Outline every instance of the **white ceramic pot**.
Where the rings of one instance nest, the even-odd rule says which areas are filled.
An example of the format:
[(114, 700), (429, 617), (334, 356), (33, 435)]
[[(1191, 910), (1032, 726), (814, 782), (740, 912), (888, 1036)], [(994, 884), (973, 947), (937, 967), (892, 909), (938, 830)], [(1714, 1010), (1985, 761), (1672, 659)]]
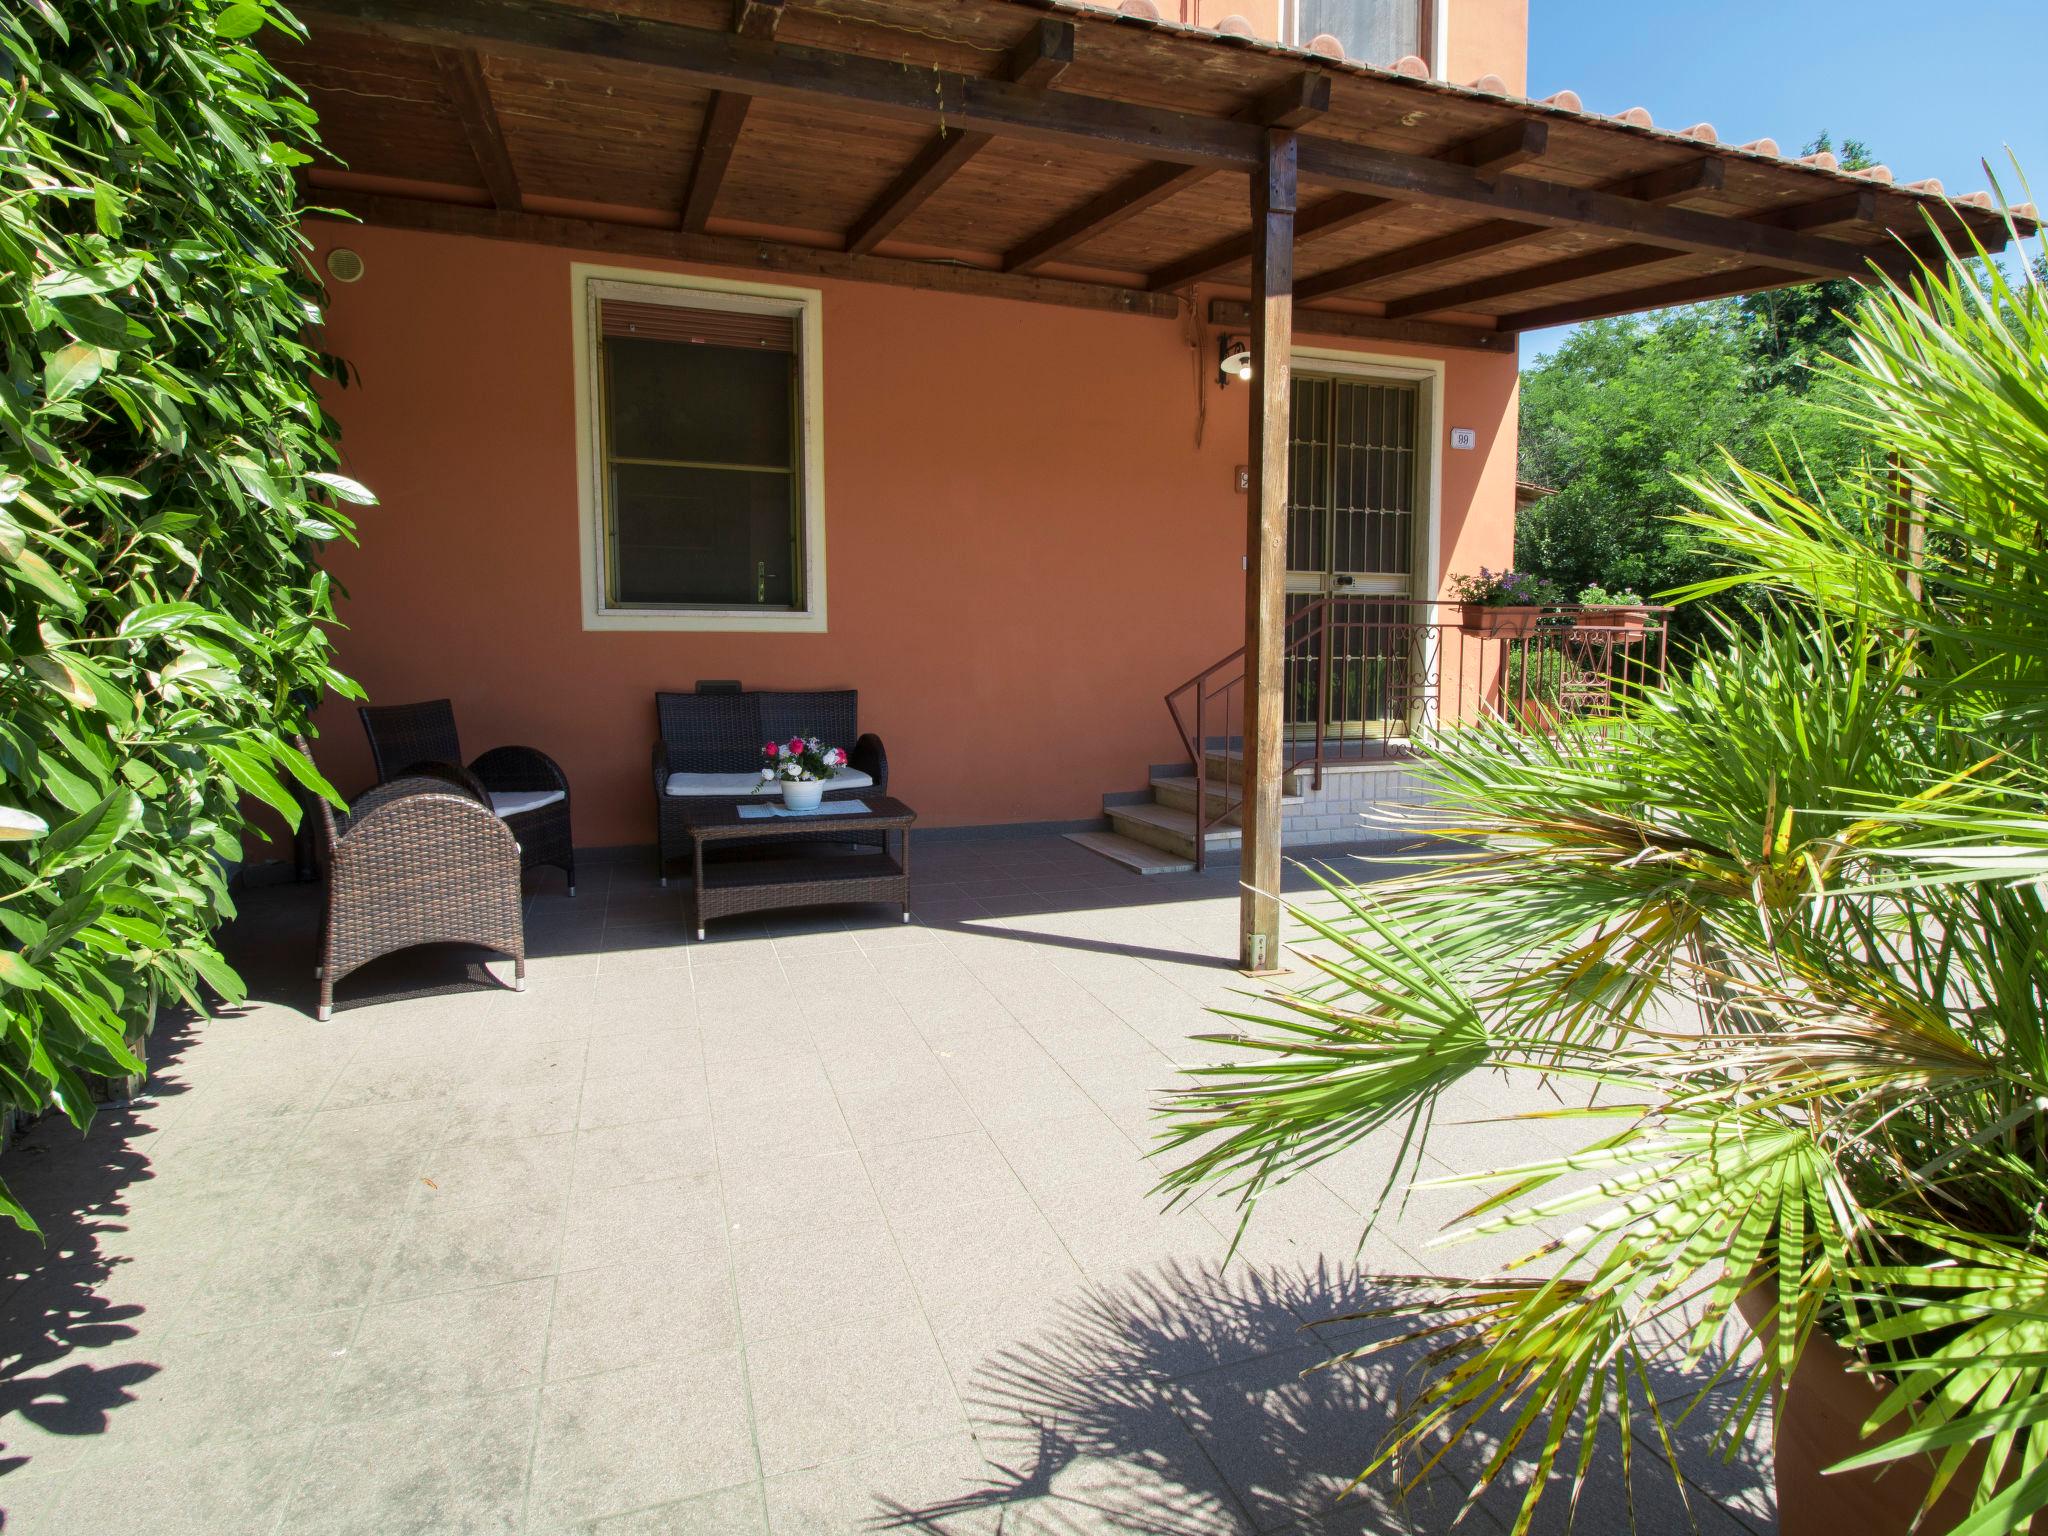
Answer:
[(825, 787), (824, 780), (803, 781), (783, 780), (780, 785), (785, 807), (792, 811), (813, 811), (819, 807)]

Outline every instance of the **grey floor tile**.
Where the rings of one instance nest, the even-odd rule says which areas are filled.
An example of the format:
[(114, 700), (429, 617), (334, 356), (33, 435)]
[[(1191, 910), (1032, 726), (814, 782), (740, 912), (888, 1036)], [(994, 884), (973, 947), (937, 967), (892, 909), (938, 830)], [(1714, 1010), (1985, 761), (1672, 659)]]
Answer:
[(958, 1434), (931, 1441), (904, 1445), (769, 1478), (765, 1487), (769, 1530), (773, 1536), (869, 1536), (877, 1530), (902, 1529), (942, 1536), (994, 1536), (1017, 1527), (1004, 1521), (1009, 1512), (997, 1496), (1002, 1481), (984, 1461), (972, 1435)]
[(870, 1181), (870, 1168), (857, 1151), (849, 1150), (819, 1154), (724, 1159), (724, 1204), (734, 1240), (776, 1238), (825, 1227), (880, 1221), (883, 1212)]
[(50, 1528), (54, 1532), (91, 1532), (93, 1536), (215, 1536), (228, 1531), (268, 1531), (276, 1524), (317, 1437), (310, 1432), (275, 1429), (257, 1438), (212, 1444), (201, 1454), (157, 1448), (145, 1455), (109, 1458), (87, 1475), (66, 1480), (67, 1487)]
[(407, 1412), (322, 1432), (308, 1449), (281, 1528), (294, 1533), (347, 1535), (374, 1531), (379, 1536), (488, 1536), (519, 1531), (537, 1410), (538, 1391), (525, 1392)]
[(740, 1357), (734, 1351), (679, 1355), (634, 1368), (550, 1385), (543, 1390), (527, 1516), (529, 1526), (543, 1530), (677, 1502), (747, 1481), (756, 1471)]
[(565, 1271), (643, 1261), (696, 1262), (708, 1254), (722, 1255), (727, 1241), (724, 1211), (714, 1173), (694, 1172), (672, 1178), (580, 1192), (569, 1207), (560, 1253), (560, 1267)]
[[(560, 1528), (559, 1536), (765, 1536), (766, 1525), (760, 1484), (748, 1483), (687, 1499)], [(528, 1526), (538, 1536), (547, 1536), (546, 1527)]]
[(747, 1363), (762, 1470), (770, 1477), (911, 1441), (933, 1438), (967, 1426), (946, 1366), (923, 1319), (913, 1314), (879, 1313), (766, 1339), (749, 1345)]
[(363, 1315), (334, 1389), (330, 1414), (340, 1422), (383, 1417), (443, 1400), (486, 1396), (539, 1387), (555, 1283), (549, 1277), (474, 1290), (453, 1292), (370, 1306)]
[(545, 1367), (550, 1381), (642, 1365), (654, 1359), (702, 1351), (729, 1352), (738, 1345), (740, 1334), (732, 1277), (721, 1256), (714, 1254), (678, 1263), (665, 1258), (566, 1272), (558, 1279)]
[(556, 1210), (537, 1212), (518, 1204), (483, 1203), (445, 1207), (433, 1205), (418, 1207), (403, 1218), (372, 1295), (386, 1301), (458, 1290), (471, 1290), (554, 1273), (562, 1245), (562, 1215)]
[(749, 1340), (805, 1330), (816, 1325), (823, 1308), (834, 1318), (881, 1311), (916, 1312), (920, 1302), (892, 1232), (877, 1220), (816, 1227), (773, 1238), (736, 1241), (732, 1253), (743, 1330)]
[(715, 1164), (711, 1126), (707, 1118), (691, 1115), (662, 1120), (636, 1121), (579, 1132), (575, 1137), (572, 1188), (578, 1192), (660, 1180), (702, 1172)]
[(871, 1148), (864, 1154), (882, 1204), (893, 1218), (928, 1218), (951, 1207), (1023, 1195), (1023, 1185), (992, 1139), (980, 1129), (964, 1133)]

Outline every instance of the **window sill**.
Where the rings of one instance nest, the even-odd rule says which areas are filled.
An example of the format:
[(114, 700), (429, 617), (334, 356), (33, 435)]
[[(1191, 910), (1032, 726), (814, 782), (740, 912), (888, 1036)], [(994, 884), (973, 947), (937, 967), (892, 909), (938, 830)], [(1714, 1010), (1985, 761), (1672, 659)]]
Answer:
[(606, 610), (584, 613), (582, 626), (585, 631), (646, 632), (805, 633), (826, 633), (826, 616), (821, 608), (801, 611), (712, 610)]

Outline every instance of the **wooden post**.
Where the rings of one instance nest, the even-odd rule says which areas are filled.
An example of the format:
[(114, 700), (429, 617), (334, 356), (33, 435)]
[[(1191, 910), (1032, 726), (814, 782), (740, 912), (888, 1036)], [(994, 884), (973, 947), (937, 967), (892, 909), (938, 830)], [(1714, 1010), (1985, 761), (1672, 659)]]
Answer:
[(1290, 368), (1297, 145), (1293, 131), (1269, 131), (1262, 167), (1251, 176), (1254, 235), (1250, 342), (1254, 373), (1250, 393), (1249, 500), (1247, 559), (1240, 963), (1249, 972), (1279, 967), (1281, 856), (1281, 780), (1284, 719), (1285, 571), (1291, 390)]

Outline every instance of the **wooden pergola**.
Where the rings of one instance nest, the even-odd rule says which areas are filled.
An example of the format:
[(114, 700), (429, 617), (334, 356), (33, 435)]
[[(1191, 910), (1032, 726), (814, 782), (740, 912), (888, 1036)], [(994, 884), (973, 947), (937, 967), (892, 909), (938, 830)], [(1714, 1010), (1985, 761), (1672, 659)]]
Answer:
[(1157, 20), (1144, 0), (1119, 11), (1059, 0), (311, 0), (295, 8), (311, 38), (276, 52), (316, 107), (338, 164), (309, 171), (310, 200), (382, 225), (1173, 318), (1206, 299), (1210, 322), (1249, 331), (1254, 359), (1247, 570), (1243, 964), (1261, 970), (1277, 959), (1288, 375), (1295, 333), (1513, 352), (1519, 331), (1812, 281), (1903, 272), (1938, 248), (1933, 229), (1994, 251), (2032, 230), (2031, 210), (2010, 223), (1985, 194), (1951, 201), (1935, 183), (1899, 187), (1884, 170), (1842, 173), (1827, 156), (1789, 161), (1767, 143), (1725, 147), (1706, 126), (1661, 132), (1637, 111), (1614, 119), (1585, 112), (1568, 92), (1540, 103), (1504, 94), (1491, 79), (1468, 87)]

